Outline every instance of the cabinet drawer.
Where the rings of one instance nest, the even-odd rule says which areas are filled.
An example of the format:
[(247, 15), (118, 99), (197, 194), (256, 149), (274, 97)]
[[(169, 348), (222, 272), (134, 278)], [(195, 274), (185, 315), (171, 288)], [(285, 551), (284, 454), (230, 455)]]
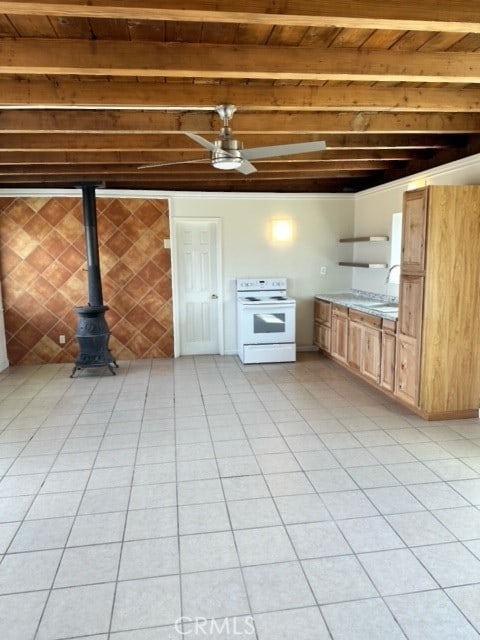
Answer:
[(319, 322), (328, 326), (332, 325), (331, 324), (332, 303), (322, 300), (316, 299), (314, 303), (314, 317), (315, 321)]
[(350, 309), (349, 314), (350, 320), (354, 322), (359, 322), (375, 328), (380, 328), (382, 323), (382, 318), (369, 314)]
[(342, 305), (339, 305), (334, 303), (333, 305), (332, 303), (332, 314), (338, 316), (342, 316), (347, 317), (348, 315), (348, 308)]
[(384, 318), (382, 321), (382, 327), (385, 332), (387, 332), (395, 334), (396, 332), (397, 321)]

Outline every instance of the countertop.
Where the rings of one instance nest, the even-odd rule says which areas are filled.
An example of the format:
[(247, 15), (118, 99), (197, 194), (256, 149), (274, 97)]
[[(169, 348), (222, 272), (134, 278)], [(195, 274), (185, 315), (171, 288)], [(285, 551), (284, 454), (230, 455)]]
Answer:
[(315, 298), (342, 305), (364, 313), (368, 313), (375, 316), (392, 320), (397, 320), (398, 316), (398, 303), (397, 299), (390, 296), (385, 296), (359, 291), (353, 290), (348, 292), (337, 292), (319, 293), (315, 295)]

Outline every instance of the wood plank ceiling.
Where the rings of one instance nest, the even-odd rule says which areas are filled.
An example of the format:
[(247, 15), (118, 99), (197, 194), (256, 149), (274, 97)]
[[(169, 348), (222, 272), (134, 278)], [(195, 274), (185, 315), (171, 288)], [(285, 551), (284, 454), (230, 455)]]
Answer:
[[(103, 182), (107, 187), (182, 190), (277, 192), (353, 192), (480, 152), (480, 14), (477, 1), (465, 0), (355, 0), (259, 0), (185, 0), (61, 0), (1, 2), (0, 29), (0, 187), (69, 187), (84, 182)], [(214, 142), (222, 125), (214, 106), (229, 103), (238, 106), (230, 126), (245, 148), (325, 140), (325, 151), (252, 161), (258, 172), (249, 175), (212, 168), (209, 152), (184, 134), (191, 131)], [(138, 169), (151, 162), (161, 165), (153, 168)]]

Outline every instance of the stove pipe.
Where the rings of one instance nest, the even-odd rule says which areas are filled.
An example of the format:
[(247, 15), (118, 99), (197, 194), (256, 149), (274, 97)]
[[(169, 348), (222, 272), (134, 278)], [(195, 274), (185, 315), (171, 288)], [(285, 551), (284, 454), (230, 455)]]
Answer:
[(91, 184), (82, 185), (83, 207), (85, 235), (87, 258), (88, 282), (88, 305), (98, 307), (103, 306), (103, 299), (100, 268), (96, 209), (95, 186)]
[(76, 361), (70, 377), (74, 376), (76, 371), (83, 368), (96, 367), (107, 367), (111, 373), (115, 375), (114, 367), (118, 366), (108, 347), (110, 333), (104, 315), (108, 308), (103, 302), (99, 254), (95, 194), (95, 185), (86, 183), (82, 188), (85, 238), (87, 258), (88, 286), (88, 306), (74, 308), (79, 318), (76, 335), (80, 348), (80, 353)]

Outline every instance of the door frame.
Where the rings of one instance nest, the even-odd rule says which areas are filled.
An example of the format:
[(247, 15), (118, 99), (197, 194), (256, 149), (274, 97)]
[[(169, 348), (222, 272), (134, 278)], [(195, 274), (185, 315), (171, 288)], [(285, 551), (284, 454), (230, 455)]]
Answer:
[(179, 287), (178, 268), (179, 260), (177, 238), (177, 226), (183, 223), (213, 223), (215, 227), (216, 272), (218, 303), (217, 324), (219, 355), (224, 355), (224, 306), (223, 283), (222, 275), (223, 271), (222, 252), (223, 245), (222, 238), (222, 218), (196, 217), (181, 216), (176, 218), (172, 216), (171, 235), (171, 249), (173, 314), (174, 352), (174, 358), (181, 356), (180, 349), (181, 341), (179, 315)]

